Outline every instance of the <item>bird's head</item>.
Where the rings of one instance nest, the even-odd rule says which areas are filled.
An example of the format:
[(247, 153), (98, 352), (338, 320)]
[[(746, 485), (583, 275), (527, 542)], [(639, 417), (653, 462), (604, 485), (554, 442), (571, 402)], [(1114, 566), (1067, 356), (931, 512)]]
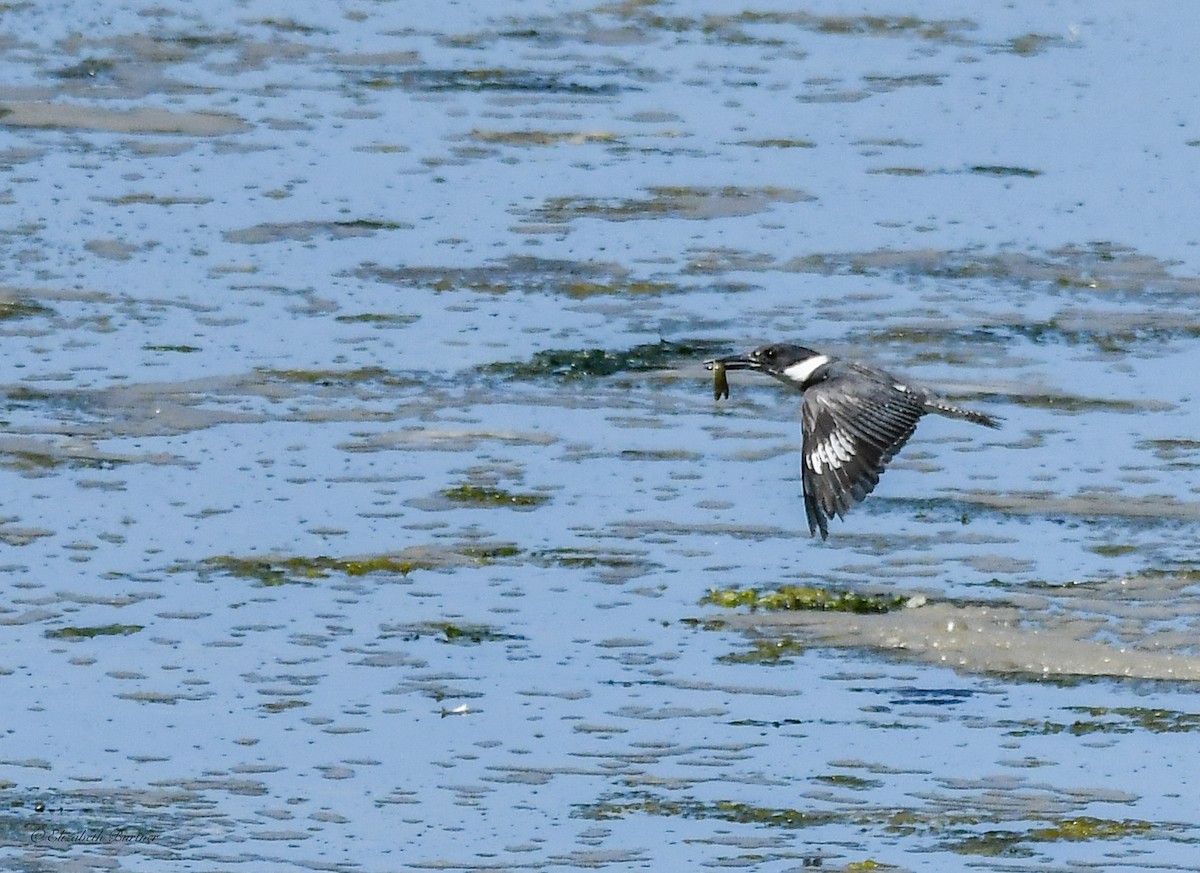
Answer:
[(709, 369), (721, 364), (726, 370), (753, 370), (765, 373), (785, 383), (802, 390), (811, 383), (815, 374), (831, 360), (827, 356), (807, 348), (785, 343), (779, 343), (761, 346), (745, 354), (735, 355), (706, 362)]

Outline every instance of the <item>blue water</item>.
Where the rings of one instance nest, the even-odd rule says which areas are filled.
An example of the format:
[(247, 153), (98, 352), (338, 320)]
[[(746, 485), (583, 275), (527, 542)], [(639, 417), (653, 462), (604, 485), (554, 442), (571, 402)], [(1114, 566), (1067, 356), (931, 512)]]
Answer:
[[(0, 323), (7, 376), (0, 448), (4, 729), (0, 742), (6, 868), (209, 869), (824, 869), (1197, 869), (1191, 756), (1196, 716), (1196, 441), (1198, 92), (1192, 4), (903, 4), (529, 3), (519, 5), (360, 3), (178, 8), (139, 2), (16, 6), (2, 14)], [(868, 501), (811, 541), (798, 491), (798, 395), (736, 373), (730, 399), (714, 404), (700, 348), (738, 350), (779, 338), (878, 363), (1006, 420), (1001, 431), (927, 419)], [(788, 584), (908, 597), (913, 608), (888, 617), (751, 616), (701, 603), (708, 590)], [(626, 352), (665, 340), (659, 364), (573, 379), (521, 370), (546, 350)], [(460, 485), (501, 495), (473, 506), (451, 498)]]

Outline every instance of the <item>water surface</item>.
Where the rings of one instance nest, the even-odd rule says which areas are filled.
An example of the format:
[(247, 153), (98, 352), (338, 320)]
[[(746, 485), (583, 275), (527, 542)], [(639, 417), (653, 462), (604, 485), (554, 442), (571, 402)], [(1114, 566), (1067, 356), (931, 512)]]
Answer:
[[(0, 684), (9, 706), (0, 754), (7, 866), (121, 869), (629, 869), (1197, 869), (1191, 733), (1197, 729), (1197, 417), (1193, 405), (1198, 338), (1196, 13), (1189, 4), (1019, 3), (965, 10), (960, 3), (757, 5), (651, 2), (417, 6), (353, 1), (286, 8), (262, 1), (184, 10), (154, 4), (12, 5), (3, 14), (0, 328), (7, 374), (0, 466), (4, 486)], [(714, 404), (703, 359), (779, 338), (874, 361), (1006, 420), (1000, 432), (928, 419), (871, 497), (822, 541), (809, 539), (799, 492), (795, 394), (737, 373), (729, 400)], [(766, 596), (784, 586), (889, 612), (778, 611), (720, 604), (750, 588)]]

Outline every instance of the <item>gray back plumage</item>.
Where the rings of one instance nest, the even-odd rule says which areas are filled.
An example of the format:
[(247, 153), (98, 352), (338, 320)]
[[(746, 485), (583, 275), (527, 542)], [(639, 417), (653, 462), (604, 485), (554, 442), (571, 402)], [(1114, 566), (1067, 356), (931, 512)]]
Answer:
[(802, 408), (801, 478), (810, 533), (828, 537), (828, 520), (836, 514), (839, 518), (873, 491), (886, 466), (912, 435), (921, 416), (928, 411), (926, 393), (909, 390), (883, 371), (850, 362), (831, 361), (824, 379), (806, 388)]

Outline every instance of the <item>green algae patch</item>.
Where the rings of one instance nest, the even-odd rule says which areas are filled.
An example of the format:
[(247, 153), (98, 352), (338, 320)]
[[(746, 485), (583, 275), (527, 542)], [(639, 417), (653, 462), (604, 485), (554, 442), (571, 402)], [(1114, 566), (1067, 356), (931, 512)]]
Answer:
[[(1040, 817), (1024, 829), (972, 830), (995, 820), (986, 812), (929, 813), (921, 810), (884, 808), (803, 809), (766, 807), (728, 800), (701, 801), (690, 798), (666, 798), (644, 792), (610, 796), (595, 803), (576, 805), (572, 817), (601, 821), (612, 821), (640, 815), (702, 820), (776, 828), (795, 829), (834, 825), (894, 835), (932, 837), (939, 841), (941, 849), (963, 855), (1021, 858), (1035, 854), (1030, 844), (1065, 842), (1107, 841), (1146, 836), (1153, 831), (1152, 823), (1136, 819), (1112, 820), (1084, 816), (1058, 819)], [(835, 777), (815, 777), (821, 783), (871, 791), (879, 786), (872, 780), (848, 781)], [(846, 869), (883, 870), (895, 868), (869, 859)]]
[(522, 640), (526, 638), (520, 635), (505, 633), (490, 625), (479, 623), (424, 622), (401, 627), (401, 631), (410, 641), (425, 637), (430, 637), (442, 643), (461, 645), (473, 645), (490, 642), (500, 642)]
[[(1164, 298), (1178, 296), (1191, 301), (1200, 287), (1200, 278), (1178, 274), (1170, 263), (1109, 242), (1100, 241), (1079, 245), (1069, 245), (1037, 253), (1021, 253), (1009, 251), (986, 252), (976, 249), (883, 249), (803, 255), (780, 262), (748, 252), (717, 250), (701, 258), (710, 264), (706, 273), (774, 269), (794, 272), (852, 276), (894, 276), (902, 280), (920, 277), (952, 281), (975, 280), (999, 282), (1005, 287), (1021, 286), (1052, 290), (1065, 288), (1104, 292), (1126, 292), (1137, 295), (1149, 287)], [(1182, 318), (1180, 324), (1192, 324)]]
[(304, 24), (292, 18), (282, 18), (266, 17), (250, 22), (259, 26), (268, 27), (283, 33), (307, 35), (329, 35), (330, 31), (316, 26)]
[(539, 221), (560, 224), (583, 218), (617, 221), (669, 218), (696, 220), (753, 215), (766, 211), (777, 203), (809, 202), (817, 198), (800, 190), (775, 186), (757, 187), (653, 186), (647, 189), (648, 197), (619, 199), (584, 197), (550, 198), (535, 214)]
[(1000, 177), (1009, 177), (1032, 178), (1042, 175), (1042, 171), (1013, 166), (993, 165), (976, 165), (969, 168), (971, 173), (980, 175)]
[(701, 605), (712, 605), (728, 608), (749, 607), (752, 611), (761, 609), (771, 611), (786, 610), (831, 611), (861, 614), (881, 614), (906, 606), (909, 598), (897, 595), (866, 595), (853, 592), (805, 586), (783, 586), (772, 590), (746, 589), (712, 589), (700, 600)]
[(993, 857), (1029, 857), (1033, 855), (1032, 850), (1022, 844), (1023, 834), (1012, 831), (989, 830), (985, 832), (968, 836), (956, 841), (945, 844), (944, 848), (957, 854)]
[(638, 295), (658, 295), (668, 293), (678, 289), (673, 283), (646, 281), (602, 282), (574, 281), (564, 285), (563, 290), (570, 296), (576, 298), (584, 298), (594, 296)]
[(554, 378), (570, 381), (588, 378), (606, 377), (622, 373), (651, 371), (663, 369), (681, 360), (695, 360), (716, 355), (726, 348), (723, 344), (705, 341), (674, 341), (661, 340), (656, 343), (643, 344), (619, 351), (602, 349), (546, 350), (536, 353), (529, 362), (494, 363), (483, 368), (484, 372), (514, 379)]
[(1163, 709), (1139, 707), (1077, 707), (1067, 707), (1067, 711), (1078, 713), (1081, 717), (1069, 722), (1061, 721), (1028, 721), (1010, 726), (1008, 733), (1013, 736), (1046, 735), (1064, 734), (1077, 736), (1130, 734), (1140, 730), (1152, 733), (1181, 733), (1200, 732), (1200, 713), (1190, 713)]
[(237, 244), (258, 245), (286, 241), (307, 242), (319, 236), (337, 240), (370, 236), (380, 232), (412, 229), (414, 225), (373, 219), (354, 219), (339, 221), (300, 221), (262, 224), (234, 230), (225, 231), (221, 234), (226, 241)]
[[(1200, 336), (1200, 327), (1184, 318), (1160, 317), (1145, 312), (1125, 313), (1115, 310), (1098, 310), (1050, 318), (1044, 321), (1017, 321), (964, 329), (948, 326), (895, 327), (879, 331), (869, 330), (862, 334), (864, 339), (879, 338), (883, 340), (936, 344), (940, 342), (967, 345), (986, 343), (1002, 347), (1010, 345), (1013, 338), (1017, 337), (1038, 345), (1059, 344), (1070, 346), (1091, 346), (1105, 353), (1124, 353), (1135, 346), (1160, 345), (1173, 341), (1193, 340)], [(1053, 276), (1050, 280), (1056, 288), (1095, 288), (1094, 279), (1064, 274)]]
[(366, 87), (376, 89), (398, 88), (409, 91), (440, 92), (492, 92), (543, 93), (585, 95), (615, 95), (621, 90), (617, 84), (611, 82), (592, 84), (577, 81), (555, 74), (508, 68), (449, 69), (413, 68), (394, 71), (381, 71), (359, 83)]
[(1089, 550), (1098, 555), (1106, 557), (1116, 557), (1125, 555), (1136, 551), (1137, 546), (1126, 544), (1107, 544), (1105, 545), (1098, 545), (1090, 547)]
[(107, 470), (114, 469), (118, 466), (133, 461), (122, 458), (59, 454), (51, 451), (16, 450), (14, 451), (0, 451), (0, 465), (25, 474), (38, 475), (61, 468)]
[(440, 491), (441, 496), (456, 503), (474, 506), (499, 507), (535, 507), (547, 503), (550, 498), (544, 494), (516, 493), (493, 487), (486, 487), (467, 483)]
[(202, 573), (217, 573), (250, 580), (269, 586), (311, 582), (337, 576), (351, 577), (384, 576), (406, 577), (416, 571), (486, 566), (520, 554), (520, 550), (510, 543), (494, 542), (490, 543), (465, 543), (451, 547), (437, 546), (414, 546), (400, 552), (348, 557), (316, 556), (286, 556), (272, 555), (245, 557), (225, 555), (211, 557), (197, 563), (177, 566), (176, 571), (198, 571)]
[(389, 371), (380, 367), (363, 367), (354, 369), (340, 370), (275, 369), (259, 368), (256, 372), (269, 380), (300, 384), (332, 385), (339, 384), (357, 384), (382, 380), (389, 376)]
[(1039, 54), (1049, 48), (1063, 45), (1064, 41), (1061, 37), (1034, 33), (1029, 33), (1024, 35), (1011, 38), (1007, 44), (1007, 50), (1013, 54), (1020, 56), (1031, 56)]
[(93, 198), (112, 206), (144, 205), (167, 206), (165, 207), (184, 205), (206, 205), (212, 202), (212, 197), (194, 196), (164, 196), (143, 192), (137, 192), (114, 197), (103, 197)]
[(1023, 407), (1073, 413), (1100, 411), (1124, 413), (1142, 413), (1149, 409), (1161, 408), (1155, 401), (1142, 401), (1098, 398), (1060, 394), (1010, 394), (1008, 395), (990, 395), (998, 401), (1008, 402)]
[(145, 626), (137, 625), (110, 624), (101, 626), (81, 627), (72, 626), (46, 631), (45, 636), (50, 639), (68, 640), (83, 639), (89, 639), (101, 636), (127, 636), (142, 631)]
[(574, 814), (581, 818), (604, 821), (621, 819), (637, 814), (703, 820), (716, 820), (739, 824), (751, 824), (794, 829), (840, 822), (845, 817), (841, 812), (809, 811), (787, 808), (760, 807), (740, 802), (726, 801), (703, 802), (689, 799), (673, 800), (646, 795), (641, 795), (628, 799), (619, 799), (578, 806)]
[(702, 454), (692, 451), (677, 449), (670, 449), (666, 450), (623, 450), (620, 454), (621, 460), (640, 461), (697, 461), (702, 458)]
[[(403, 287), (430, 290), (438, 293), (469, 292), (496, 295), (518, 292), (561, 294), (577, 299), (605, 296), (645, 296), (662, 295), (689, 290), (676, 282), (637, 278), (625, 265), (616, 262), (582, 261), (515, 255), (481, 265), (465, 267), (410, 266), (390, 267), (366, 262), (355, 271), (357, 276)], [(733, 286), (730, 290), (745, 290)]]
[(511, 544), (467, 546), (456, 549), (456, 553), (468, 557), (481, 564), (488, 564), (501, 559), (517, 557), (521, 554), (521, 549)]
[(1118, 820), (1103, 819), (1085, 816), (1062, 820), (1031, 829), (1025, 832), (1006, 830), (992, 830), (969, 836), (944, 847), (959, 854), (1012, 857), (1030, 857), (1035, 853), (1024, 844), (1029, 843), (1066, 842), (1079, 842), (1099, 840), (1114, 840), (1147, 835), (1153, 830), (1153, 825), (1148, 821), (1130, 819)]
[(9, 300), (0, 300), (0, 321), (4, 321), (41, 316), (49, 316), (54, 314), (54, 310), (32, 300), (22, 298)]
[(1101, 839), (1118, 839), (1134, 835), (1144, 835), (1152, 830), (1152, 824), (1146, 821), (1129, 819), (1119, 820), (1112, 820), (1089, 817), (1079, 817), (1064, 820), (1050, 826), (1034, 829), (1027, 834), (1029, 839), (1042, 842), (1055, 841), (1079, 841)]
[(288, 699), (290, 700), (273, 701), (262, 704), (259, 708), (268, 713), (276, 713), (285, 712), (294, 709), (310, 706), (311, 704), (307, 702), (295, 699)]
[(846, 774), (832, 774), (812, 777), (813, 781), (832, 786), (841, 787), (857, 790), (868, 790), (882, 787), (884, 783), (880, 780), (863, 778)]
[(809, 140), (799, 139), (767, 138), (769, 139), (745, 140), (740, 142), (739, 145), (756, 148), (778, 148), (782, 149), (795, 148), (801, 148), (808, 149), (816, 147), (816, 143)]
[(1152, 451), (1159, 460), (1164, 462), (1174, 469), (1195, 469), (1200, 463), (1200, 441), (1188, 439), (1159, 439), (1155, 440), (1143, 440), (1136, 443), (1139, 449)]
[(334, 321), (345, 324), (364, 324), (386, 326), (407, 326), (419, 320), (419, 316), (393, 313), (372, 313), (368, 312), (349, 315), (340, 315), (335, 317)]
[(751, 641), (751, 649), (720, 656), (717, 659), (718, 663), (729, 664), (751, 664), (767, 666), (785, 666), (793, 664), (796, 656), (802, 655), (808, 648), (801, 642), (789, 637), (784, 637), (779, 639), (758, 639)]
[(603, 131), (554, 131), (536, 130), (502, 131), (475, 129), (468, 134), (471, 138), (484, 143), (526, 147), (531, 146), (550, 146), (562, 144), (579, 145), (597, 143), (613, 143), (619, 141), (619, 137), (614, 133)]
[(855, 15), (821, 14), (804, 11), (780, 10), (742, 10), (732, 14), (709, 13), (698, 17), (661, 14), (658, 3), (625, 1), (602, 5), (595, 11), (635, 21), (644, 28), (677, 33), (692, 31), (702, 33), (710, 39), (733, 45), (756, 41), (744, 31), (743, 26), (790, 25), (818, 34), (857, 37), (913, 39), (952, 45), (972, 44), (967, 35), (979, 26), (971, 19), (929, 19), (908, 15), (889, 15), (869, 14)]
[(142, 107), (126, 110), (61, 102), (42, 101), (10, 102), (0, 112), (0, 125), (47, 130), (79, 130), (128, 134), (150, 134), (196, 136), (225, 136), (243, 132), (251, 126), (239, 116), (216, 112), (178, 112), (156, 107)]
[(927, 169), (918, 167), (896, 166), (889, 166), (871, 169), (867, 172), (874, 175), (889, 175), (901, 177), (918, 177), (931, 175)]
[(948, 20), (926, 19), (903, 15), (815, 15), (804, 13), (796, 13), (798, 24), (804, 24), (810, 29), (823, 34), (896, 37), (901, 36), (910, 36), (937, 42), (957, 42), (961, 40), (961, 33), (976, 28), (975, 24), (967, 19)]
[(74, 65), (56, 70), (50, 74), (56, 78), (66, 80), (86, 80), (109, 76), (115, 69), (115, 63), (110, 59), (88, 57)]
[(164, 344), (158, 345), (152, 344), (142, 345), (142, 351), (180, 353), (194, 353), (202, 351), (199, 347), (188, 345), (172, 345)]
[(333, 574), (358, 577), (376, 573), (407, 576), (415, 570), (436, 568), (441, 565), (429, 560), (385, 556), (343, 559), (325, 556), (305, 557), (251, 557), (217, 556), (203, 560), (202, 567), (236, 577), (250, 579), (269, 586), (328, 578)]
[(640, 553), (564, 547), (534, 551), (530, 556), (533, 561), (542, 566), (554, 566), (568, 568), (645, 569), (651, 566), (644, 555)]
[(26, 472), (47, 471), (67, 464), (66, 459), (54, 455), (48, 452), (14, 451), (7, 454), (8, 459), (3, 464), (8, 468)]

